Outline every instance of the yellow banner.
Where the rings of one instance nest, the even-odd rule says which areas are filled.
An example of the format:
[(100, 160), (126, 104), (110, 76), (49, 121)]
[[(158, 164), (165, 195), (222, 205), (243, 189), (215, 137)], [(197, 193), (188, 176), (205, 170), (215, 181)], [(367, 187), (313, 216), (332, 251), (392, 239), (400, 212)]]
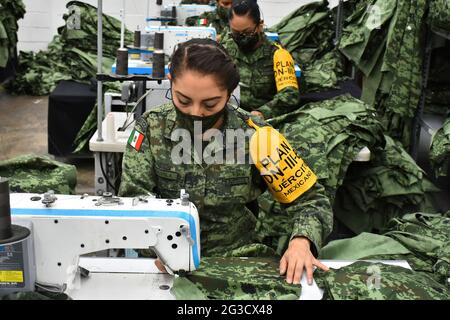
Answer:
[(20, 283), (24, 282), (23, 276), (23, 272), (21, 271), (0, 271), (0, 282), (18, 282)]
[(291, 203), (308, 190), (316, 183), (317, 177), (304, 161), (300, 158), (296, 151), (289, 143), (284, 136), (270, 126), (259, 128), (250, 120), (250, 125), (257, 130), (250, 140), (250, 152), (253, 162), (260, 172), (274, 198), (282, 203)]
[(299, 88), (297, 79), (296, 77), (294, 60), (288, 51), (277, 45), (278, 48), (275, 52), (273, 58), (274, 72), (275, 80), (277, 88), (277, 93), (287, 87), (293, 87), (297, 89)]

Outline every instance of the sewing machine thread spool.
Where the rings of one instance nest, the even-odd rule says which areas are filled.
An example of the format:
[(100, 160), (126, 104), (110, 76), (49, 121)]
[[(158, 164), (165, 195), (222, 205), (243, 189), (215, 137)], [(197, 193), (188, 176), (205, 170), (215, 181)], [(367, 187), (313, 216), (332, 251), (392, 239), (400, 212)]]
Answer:
[(164, 44), (164, 33), (157, 33), (159, 32), (155, 33), (154, 44), (153, 62), (152, 77), (156, 79), (161, 79), (165, 78), (165, 67)]
[(141, 44), (141, 31), (139, 30), (139, 26), (138, 26), (134, 33), (134, 47), (136, 48), (140, 48)]
[(0, 177), (0, 297), (14, 292), (23, 291), (34, 291), (36, 271), (35, 268), (34, 251), (30, 229), (22, 226), (11, 224), (11, 218), (9, 186), (8, 180)]
[(9, 191), (9, 184), (7, 179), (0, 177), (0, 241), (5, 240), (12, 237), (11, 220), (10, 208)]
[(128, 49), (124, 48), (119, 48), (117, 51), (117, 57), (116, 70), (116, 74), (121, 75), (128, 75)]

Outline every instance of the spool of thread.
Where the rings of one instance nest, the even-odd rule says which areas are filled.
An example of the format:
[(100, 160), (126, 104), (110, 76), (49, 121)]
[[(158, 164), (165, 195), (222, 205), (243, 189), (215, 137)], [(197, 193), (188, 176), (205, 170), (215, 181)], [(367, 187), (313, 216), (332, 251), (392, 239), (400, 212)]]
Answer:
[(110, 142), (115, 141), (116, 139), (115, 125), (115, 121), (114, 114), (110, 112), (110, 113), (107, 114), (106, 119), (106, 137), (105, 141)]
[(152, 77), (156, 79), (161, 79), (165, 78), (165, 67), (164, 44), (164, 34), (162, 33), (155, 33), (154, 45), (153, 60), (153, 64)]
[(164, 50), (164, 33), (160, 33), (156, 32), (154, 38), (154, 50)]
[(125, 48), (120, 48), (117, 51), (116, 75), (128, 75), (128, 50)]
[(141, 32), (138, 28), (136, 31), (135, 29), (134, 36), (134, 47), (136, 48), (140, 48), (141, 44)]
[(172, 18), (175, 19), (177, 18), (177, 15), (176, 6), (172, 6)]
[(11, 225), (10, 199), (9, 188), (9, 184), (7, 178), (0, 178), (0, 240), (5, 240), (11, 238), (13, 235)]

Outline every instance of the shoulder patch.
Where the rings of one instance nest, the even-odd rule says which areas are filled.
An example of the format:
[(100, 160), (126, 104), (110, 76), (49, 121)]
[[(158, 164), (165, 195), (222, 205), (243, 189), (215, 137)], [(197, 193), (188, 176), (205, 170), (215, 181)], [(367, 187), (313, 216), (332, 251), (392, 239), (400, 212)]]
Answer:
[(136, 126), (139, 127), (140, 131), (146, 133), (148, 128), (148, 123), (146, 119), (146, 117), (142, 116), (136, 120)]
[(295, 64), (293, 59), (290, 53), (279, 45), (275, 44), (278, 49), (274, 51), (273, 60), (273, 64), (275, 79), (277, 90), (279, 92), (288, 87), (299, 88), (298, 83), (296, 76), (295, 69)]
[(140, 151), (142, 144), (145, 138), (145, 135), (141, 132), (135, 129), (134, 129), (130, 135), (129, 139), (128, 140), (128, 144), (132, 147), (137, 151)]

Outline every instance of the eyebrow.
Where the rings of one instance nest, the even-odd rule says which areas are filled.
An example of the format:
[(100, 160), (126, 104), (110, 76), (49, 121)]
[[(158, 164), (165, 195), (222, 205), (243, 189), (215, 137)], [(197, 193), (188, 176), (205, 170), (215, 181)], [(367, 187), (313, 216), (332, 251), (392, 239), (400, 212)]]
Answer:
[[(184, 98), (189, 100), (193, 100), (191, 98), (178, 91), (176, 91), (174, 92), (180, 95)], [(215, 96), (217, 97), (212, 97), (201, 101), (204, 101), (202, 102), (209, 101), (222, 98), (221, 96)]]

